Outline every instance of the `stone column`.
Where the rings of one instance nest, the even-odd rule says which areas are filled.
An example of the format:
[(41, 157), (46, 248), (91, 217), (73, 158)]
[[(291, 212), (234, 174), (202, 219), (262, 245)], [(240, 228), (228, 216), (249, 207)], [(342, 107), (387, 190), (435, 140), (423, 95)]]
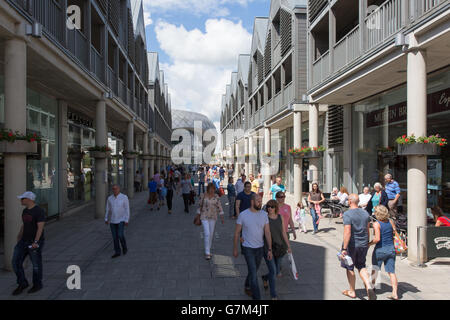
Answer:
[[(302, 184), (303, 180), (302, 173), (302, 164), (303, 158), (298, 158), (294, 160), (294, 203), (297, 203), (302, 200)], [(301, 148), (302, 142), (302, 115), (300, 111), (296, 111), (294, 114), (294, 121), (293, 125), (294, 129), (294, 148)]]
[[(249, 154), (249, 139), (247, 136), (244, 140), (244, 150), (245, 148), (244, 154), (247, 155)], [(250, 171), (249, 170), (249, 158), (245, 157), (245, 172), (248, 177)]]
[[(413, 261), (417, 261), (420, 249), (421, 262), (426, 262), (426, 232), (421, 232), (421, 243), (417, 247), (417, 227), (427, 225), (426, 211), (427, 207), (427, 156), (408, 156), (407, 189), (408, 194), (407, 198), (408, 218), (408, 260)], [(415, 134), (416, 137), (427, 135), (427, 84), (426, 61), (426, 55), (425, 51), (415, 50), (407, 53), (407, 131), (408, 135)], [(417, 42), (414, 36), (410, 36), (410, 47), (416, 46)]]
[(153, 137), (150, 137), (150, 154), (152, 155), (152, 159), (150, 161), (150, 178), (152, 178), (154, 176), (155, 172), (155, 146)]
[[(253, 145), (253, 136), (250, 135), (248, 139), (248, 143), (249, 147), (248, 146), (249, 152), (249, 154), (254, 154)], [(249, 174), (254, 174), (254, 163), (252, 163), (256, 160), (251, 157), (249, 157)]]
[[(134, 197), (134, 158), (128, 155), (127, 156), (127, 194), (130, 200)], [(128, 122), (127, 135), (127, 152), (134, 151), (134, 123), (135, 122), (132, 121)]]
[[(271, 188), (271, 165), (270, 161), (263, 161), (263, 168), (264, 188), (264, 192), (265, 196), (268, 196), (270, 188)], [(264, 154), (270, 153), (271, 151), (271, 128), (269, 127), (265, 127), (264, 130)], [(268, 159), (267, 157), (263, 157), (264, 160), (264, 158)]]
[[(317, 104), (311, 104), (309, 108), (309, 145), (311, 148), (318, 147), (318, 114), (319, 112)], [(318, 180), (319, 176), (318, 172), (319, 158), (313, 158), (315, 159), (310, 159), (309, 164), (309, 170), (312, 171), (312, 182), (310, 182), (310, 188), (312, 183), (316, 182), (320, 184)]]
[[(148, 168), (149, 166), (149, 160), (145, 159), (143, 162), (143, 189), (141, 190), (148, 190), (149, 172)], [(147, 156), (148, 156), (149, 153), (148, 148), (148, 134), (146, 131), (143, 136), (143, 154)]]
[[(27, 47), (25, 41), (18, 39), (12, 39), (4, 42), (5, 48), (4, 54), (5, 82), (4, 86), (5, 92), (5, 128), (24, 133), (26, 132), (26, 99), (27, 95), (26, 91), (27, 61)], [(4, 189), (4, 268), (11, 271), (12, 267), (11, 263), (14, 247), (17, 242), (17, 236), (22, 224), (21, 214), (23, 207), (17, 196), (26, 192), (27, 163), (25, 154), (4, 154), (4, 182), (8, 184)]]
[[(94, 218), (98, 219), (105, 217), (107, 188), (108, 184), (107, 177), (107, 159), (95, 158), (95, 177), (96, 199), (96, 204)], [(97, 101), (96, 112), (96, 123), (95, 142), (97, 146), (104, 146), (108, 144), (107, 139), (106, 111), (106, 104), (104, 100)]]

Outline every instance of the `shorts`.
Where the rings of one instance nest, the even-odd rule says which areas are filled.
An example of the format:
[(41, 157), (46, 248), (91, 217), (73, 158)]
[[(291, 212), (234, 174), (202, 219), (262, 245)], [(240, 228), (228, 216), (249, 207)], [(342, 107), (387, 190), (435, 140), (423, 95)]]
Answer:
[(155, 192), (150, 192), (150, 204), (155, 204), (157, 201), (157, 193)]
[(381, 270), (382, 265), (384, 262), (385, 270), (388, 273), (395, 273), (395, 263), (396, 257), (395, 248), (393, 247), (380, 247), (382, 248), (378, 248), (374, 249), (372, 256), (372, 265), (374, 266), (378, 266), (379, 270)]
[(348, 247), (348, 249), (347, 253), (351, 258), (353, 262), (353, 266), (347, 266), (342, 260), (341, 263), (341, 267), (342, 267), (350, 271), (353, 271), (355, 267), (359, 270), (366, 268), (366, 258), (368, 251), (368, 247)]

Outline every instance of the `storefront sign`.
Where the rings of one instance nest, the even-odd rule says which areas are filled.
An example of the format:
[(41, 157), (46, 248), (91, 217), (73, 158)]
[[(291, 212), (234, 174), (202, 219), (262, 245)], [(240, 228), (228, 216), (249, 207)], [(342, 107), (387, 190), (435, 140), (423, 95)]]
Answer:
[(432, 258), (441, 257), (450, 257), (450, 227), (428, 227), (427, 230), (427, 253), (428, 257)]
[[(405, 101), (388, 107), (371, 112), (366, 115), (366, 127), (368, 128), (380, 126), (387, 124), (390, 124), (403, 121), (406, 121), (407, 115), (407, 102)], [(428, 94), (427, 99), (427, 115), (448, 111), (450, 111), (450, 88), (448, 88), (434, 93)]]
[(93, 121), (82, 116), (78, 114), (71, 111), (68, 111), (67, 114), (67, 118), (68, 120), (73, 122), (73, 123), (85, 126), (91, 128), (93, 128)]

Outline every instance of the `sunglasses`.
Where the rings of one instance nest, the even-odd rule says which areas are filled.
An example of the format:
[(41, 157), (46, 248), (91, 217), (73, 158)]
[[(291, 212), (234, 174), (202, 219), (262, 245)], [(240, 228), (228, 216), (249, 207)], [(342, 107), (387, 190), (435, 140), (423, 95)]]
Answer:
[(277, 207), (273, 206), (267, 206), (267, 208), (275, 209)]
[(281, 198), (287, 198), (284, 196), (277, 196), (276, 198), (280, 199)]

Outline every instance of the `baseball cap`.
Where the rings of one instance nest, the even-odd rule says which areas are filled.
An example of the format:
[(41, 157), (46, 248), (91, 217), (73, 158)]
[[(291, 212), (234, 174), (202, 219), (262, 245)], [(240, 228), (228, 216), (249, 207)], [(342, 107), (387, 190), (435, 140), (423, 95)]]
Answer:
[(23, 194), (19, 196), (17, 196), (18, 199), (22, 199), (26, 198), (32, 200), (33, 202), (36, 198), (36, 195), (32, 192), (28, 191)]

